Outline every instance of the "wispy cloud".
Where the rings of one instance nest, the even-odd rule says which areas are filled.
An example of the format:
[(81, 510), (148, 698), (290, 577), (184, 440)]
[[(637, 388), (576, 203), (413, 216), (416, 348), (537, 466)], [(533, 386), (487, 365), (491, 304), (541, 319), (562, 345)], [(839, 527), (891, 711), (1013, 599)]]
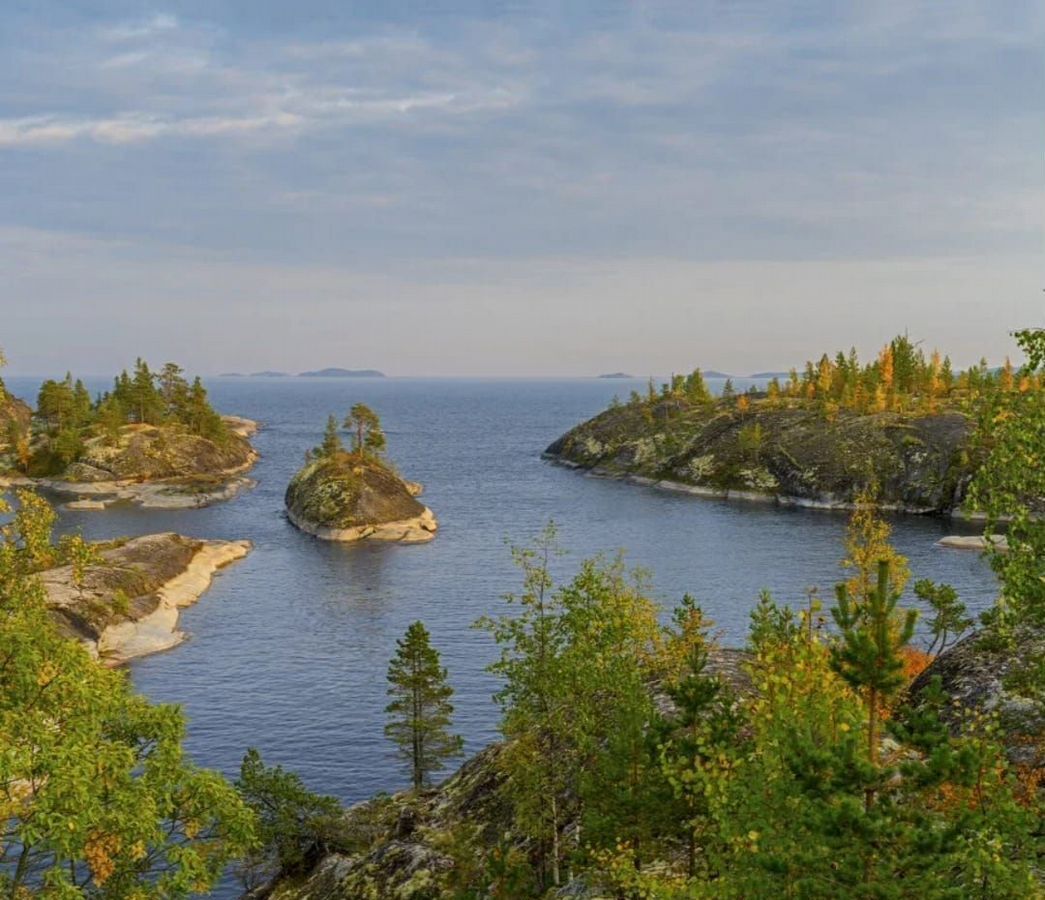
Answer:
[[(642, 298), (661, 288), (680, 305), (699, 295), (709, 265), (741, 278), (744, 267), (809, 262), (801, 283), (812, 294), (827, 262), (860, 264), (882, 259), (920, 261), (977, 258), (996, 276), (1008, 260), (1040, 251), (1045, 201), (1041, 175), (1040, 109), (1045, 108), (1045, 6), (1028, 2), (882, 0), (871, 4), (741, 2), (705, 5), (681, 0), (402, 4), (347, 4), (321, 0), (256, 0), (249, 16), (236, 4), (170, 4), (149, 15), (124, 20), (121, 0), (20, 7), (1, 10), (0, 78), (0, 224), (50, 235), (73, 233), (135, 249), (234, 260), (238, 278), (276, 266), (288, 297), (294, 277), (338, 267), (346, 282), (359, 283), (360, 271), (382, 272), (368, 296), (421, 309), (433, 296), (407, 269), (475, 259), (495, 272), (472, 291), (497, 307), (528, 265), (548, 276), (527, 298), (563, 290), (563, 333), (576, 342), (624, 260), (674, 260), (671, 271), (695, 273), (690, 292), (630, 278), (626, 287)], [(950, 321), (940, 298), (954, 280), (929, 263), (902, 299), (910, 307), (931, 296), (936, 321)], [(10, 287), (4, 301), (50, 292), (74, 305), (76, 278)], [(144, 266), (124, 266), (125, 296), (155, 290)], [(183, 287), (186, 305), (204, 287), (202, 278)], [(574, 266), (599, 272), (578, 287)], [(339, 274), (323, 282), (328, 296), (337, 296)], [(843, 277), (831, 275), (830, 290), (846, 291)]]

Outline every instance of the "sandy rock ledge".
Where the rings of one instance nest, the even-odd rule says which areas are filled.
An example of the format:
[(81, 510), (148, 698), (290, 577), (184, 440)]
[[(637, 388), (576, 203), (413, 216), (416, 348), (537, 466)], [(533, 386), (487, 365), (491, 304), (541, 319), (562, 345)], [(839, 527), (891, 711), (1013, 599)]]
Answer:
[(407, 543), (424, 543), (432, 540), (438, 528), (438, 523), (432, 510), (426, 507), (418, 517), (373, 525), (365, 525), (339, 529), (322, 526), (303, 519), (287, 509), (286, 514), (289, 521), (302, 531), (323, 540), (348, 543), (366, 539)]
[(187, 636), (177, 628), (180, 610), (197, 602), (220, 569), (246, 556), (253, 547), (250, 541), (197, 540), (170, 533), (140, 536), (103, 552), (101, 565), (90, 567), (82, 591), (74, 585), (69, 565), (42, 572), (40, 578), (48, 594), (49, 607), (64, 632), (82, 641), (94, 655), (110, 666), (122, 665), (132, 659), (167, 650), (181, 643)]

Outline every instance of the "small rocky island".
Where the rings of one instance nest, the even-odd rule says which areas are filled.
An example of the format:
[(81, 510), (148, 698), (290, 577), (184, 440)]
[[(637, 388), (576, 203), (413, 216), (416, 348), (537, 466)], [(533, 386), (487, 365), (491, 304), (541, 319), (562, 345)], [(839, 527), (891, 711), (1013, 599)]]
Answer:
[(792, 371), (785, 382), (773, 377), (765, 390), (736, 393), (728, 381), (721, 396), (712, 396), (699, 369), (688, 376), (676, 376), (658, 389), (651, 382), (647, 393), (635, 393), (563, 435), (546, 449), (544, 458), (591, 472), (704, 496), (771, 500), (784, 505), (850, 509), (859, 493), (875, 485), (882, 508), (920, 514), (951, 514), (960, 508), (977, 463), (975, 434), (979, 408), (1007, 392), (1023, 390), (1010, 365), (994, 372), (983, 365), (955, 374), (948, 360), (935, 353), (929, 356), (903, 336), (885, 346), (875, 361), (863, 366), (852, 352), (808, 363), (803, 373)]
[(199, 377), (189, 384), (179, 367), (171, 362), (155, 373), (139, 358), (132, 374), (118, 375), (111, 391), (92, 399), (82, 381), (68, 375), (60, 381), (48, 380), (41, 386), (35, 413), (11, 397), (0, 416), (6, 426), (0, 437), (0, 486), (33, 485), (68, 499), (71, 508), (100, 509), (118, 502), (131, 502), (149, 508), (191, 508), (229, 499), (254, 483), (245, 476), (258, 457), (249, 440), (258, 427), (254, 421), (233, 416), (220, 416), (212, 407)]
[(349, 542), (367, 539), (413, 543), (427, 542), (433, 538), (438, 526), (433, 512), (416, 499), (422, 489), (419, 484), (403, 480), (382, 457), (386, 441), (377, 415), (363, 404), (355, 404), (343, 425), (352, 432), (354, 446), (350, 452), (343, 447), (335, 417), (329, 417), (323, 443), (306, 455), (306, 464), (291, 480), (285, 495), (287, 517), (299, 529), (323, 540)]

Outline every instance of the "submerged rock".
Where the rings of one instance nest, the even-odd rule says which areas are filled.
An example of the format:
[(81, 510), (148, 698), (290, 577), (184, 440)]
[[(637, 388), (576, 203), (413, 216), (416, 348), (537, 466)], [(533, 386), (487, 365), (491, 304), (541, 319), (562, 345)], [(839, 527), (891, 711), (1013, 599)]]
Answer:
[(405, 481), (382, 462), (370, 456), (361, 459), (353, 454), (341, 452), (332, 458), (322, 456), (312, 460), (296, 473), (287, 488), (285, 502), (288, 519), (299, 529), (325, 540), (347, 542), (368, 539), (417, 543), (432, 540), (438, 526), (434, 513), (415, 498), (421, 491), (420, 485)]

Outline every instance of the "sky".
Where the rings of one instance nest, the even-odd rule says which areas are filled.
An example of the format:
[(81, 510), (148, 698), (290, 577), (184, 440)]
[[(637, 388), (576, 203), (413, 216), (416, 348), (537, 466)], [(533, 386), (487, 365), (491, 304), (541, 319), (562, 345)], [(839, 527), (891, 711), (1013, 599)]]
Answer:
[(1039, 1), (703, 2), (463, 0), (197, 0), (145, 3), (128, 0), (5, 0), (0, 9), (0, 339), (14, 374), (109, 374), (143, 355), (155, 363), (175, 359), (194, 372), (374, 368), (396, 375), (539, 376), (680, 372), (698, 366), (737, 373), (781, 369), (853, 344), (867, 355), (899, 331), (949, 353), (958, 365), (1013, 353), (1012, 328), (1045, 325), (1045, 6)]

